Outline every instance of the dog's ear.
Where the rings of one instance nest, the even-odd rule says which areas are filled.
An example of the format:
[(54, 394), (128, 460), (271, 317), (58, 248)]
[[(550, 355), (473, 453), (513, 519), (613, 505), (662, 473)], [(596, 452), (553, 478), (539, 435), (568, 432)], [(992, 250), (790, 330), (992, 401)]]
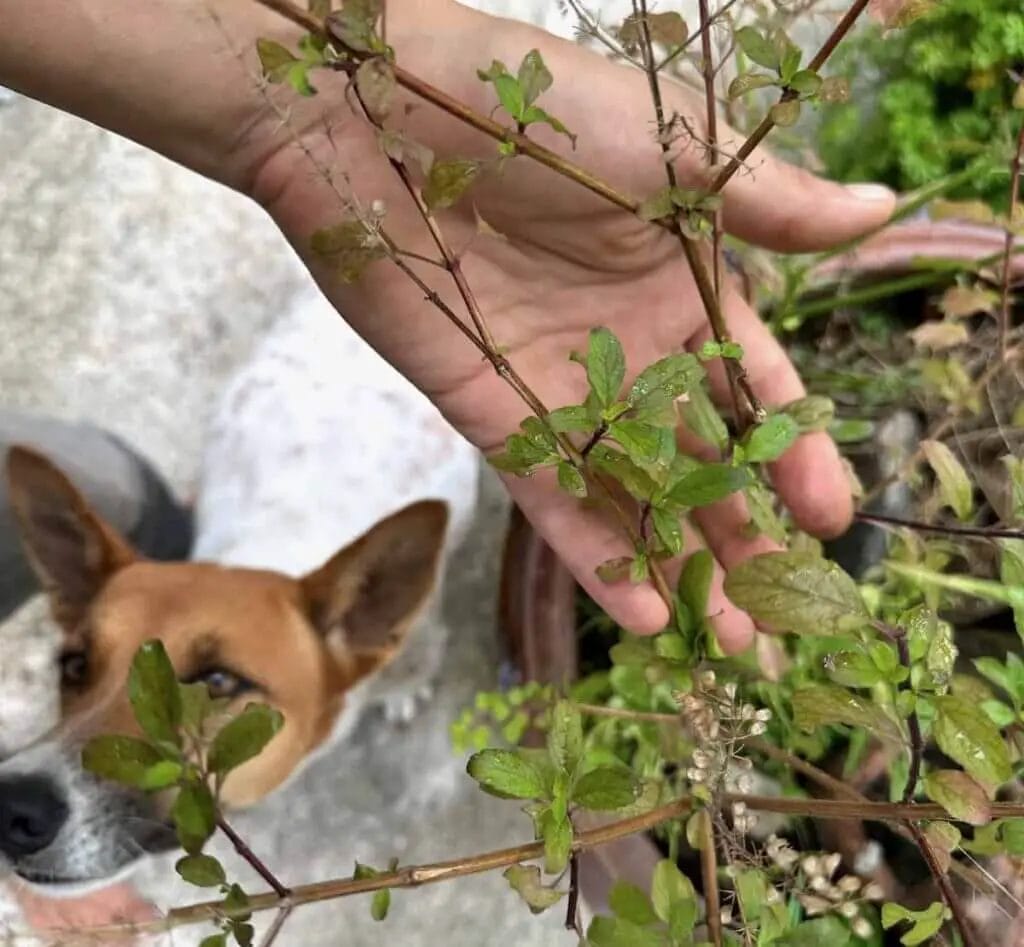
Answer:
[(324, 635), (339, 661), (350, 665), (349, 673), (357, 679), (377, 669), (393, 657), (435, 586), (448, 516), (446, 504), (436, 501), (421, 501), (389, 516), (301, 581), (310, 621)]
[(6, 465), (11, 503), (28, 559), (44, 590), (50, 597), (54, 617), (67, 632), (77, 631), (90, 604), (105, 583), (114, 573), (138, 558), (130, 544), (98, 516), (64, 473), (45, 457), (26, 447), (14, 446), (8, 452)]

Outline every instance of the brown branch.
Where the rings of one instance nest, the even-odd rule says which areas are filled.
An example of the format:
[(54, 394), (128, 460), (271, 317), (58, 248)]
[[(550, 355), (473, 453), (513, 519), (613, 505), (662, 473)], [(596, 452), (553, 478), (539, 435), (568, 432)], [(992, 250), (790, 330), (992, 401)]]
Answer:
[(578, 852), (573, 852), (570, 858), (570, 876), (565, 925), (565, 929), (574, 931), (581, 939), (583, 936), (583, 931), (580, 923), (578, 906), (580, 894), (579, 867), (579, 856)]
[(721, 947), (723, 940), (720, 899), (717, 872), (717, 859), (716, 840), (711, 813), (706, 809), (701, 812), (701, 823), (700, 827), (701, 841), (700, 855), (703, 889), (706, 908), (706, 922), (713, 947)]
[(294, 909), (293, 905), (287, 904), (280, 908), (271, 925), (268, 929), (261, 942), (261, 947), (272, 947)]
[[(742, 166), (746, 160), (776, 126), (769, 112), (741, 146), (734, 157), (715, 178), (711, 186), (711, 192), (719, 192)], [(836, 26), (821, 48), (808, 64), (807, 69), (817, 72), (825, 63), (865, 9), (871, 0), (856, 0)], [(796, 98), (796, 94), (791, 90), (785, 90), (780, 98), (780, 103)]]
[(1011, 278), (1011, 270), (1016, 239), (1015, 226), (1020, 197), (1020, 187), (1022, 168), (1024, 161), (1024, 121), (1022, 121), (1011, 166), (1010, 201), (1009, 212), (1002, 263), (1002, 271), (1000, 305), (998, 321), (998, 348), (1000, 360), (1004, 360), (1007, 354), (1008, 338), (1011, 322), (1011, 296), (1010, 292)]
[(218, 815), (216, 825), (230, 841), (238, 855), (249, 864), (270, 887), (280, 900), (284, 901), (290, 896), (290, 890), (279, 881), (274, 874), (253, 852), (246, 842), (242, 839), (222, 816)]
[[(715, 167), (718, 163), (717, 104), (714, 88), (716, 72), (714, 64), (711, 42), (708, 0), (699, 0), (700, 31), (702, 38), (702, 71), (705, 93), (705, 107), (707, 116), (708, 162), (709, 167)], [(720, 299), (721, 279), (721, 212), (716, 209), (713, 215), (713, 233), (712, 238), (714, 287), (717, 295)]]
[(928, 532), (985, 539), (1007, 538), (1012, 539), (1024, 539), (1024, 529), (1016, 529), (992, 527), (977, 527), (953, 525), (930, 524), (915, 520), (880, 514), (865, 512), (858, 512), (853, 515), (858, 521), (875, 524), (901, 527), (921, 532)]

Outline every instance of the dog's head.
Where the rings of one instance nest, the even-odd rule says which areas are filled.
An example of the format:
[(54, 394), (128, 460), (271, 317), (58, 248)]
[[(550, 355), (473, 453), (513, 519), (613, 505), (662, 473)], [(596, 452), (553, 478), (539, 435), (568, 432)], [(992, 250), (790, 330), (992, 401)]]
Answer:
[[(99, 787), (65, 765), (69, 746), (97, 733), (138, 733), (127, 697), (126, 680), (133, 657), (142, 643), (155, 637), (162, 641), (181, 681), (205, 683), (214, 697), (228, 698), (240, 708), (249, 701), (265, 702), (282, 712), (285, 726), (264, 752), (231, 774), (224, 785), (223, 802), (232, 808), (251, 804), (282, 784), (331, 733), (351, 691), (396, 655), (436, 583), (447, 518), (443, 502), (419, 502), (385, 519), (308, 575), (296, 580), (278, 573), (197, 563), (156, 563), (141, 558), (122, 536), (102, 520), (62, 472), (40, 454), (16, 446), (6, 458), (11, 502), (28, 557), (47, 595), (63, 636), (60, 664), (63, 720), (75, 736), (41, 766), (26, 760), (0, 767), (0, 850), (22, 875), (38, 880), (48, 874), (66, 880), (87, 880), (80, 869), (61, 864), (60, 838), (73, 828), (75, 793), (112, 823), (141, 815), (140, 802), (109, 787)], [(134, 835), (124, 839), (122, 864), (148, 844)], [(102, 864), (95, 870), (105, 876), (118, 866)]]

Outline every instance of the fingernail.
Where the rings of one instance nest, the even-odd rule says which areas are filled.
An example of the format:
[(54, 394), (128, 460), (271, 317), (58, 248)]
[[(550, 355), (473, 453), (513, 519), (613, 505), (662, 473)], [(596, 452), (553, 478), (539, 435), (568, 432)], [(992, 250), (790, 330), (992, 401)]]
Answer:
[(858, 183), (846, 185), (846, 190), (859, 200), (874, 202), (884, 201), (888, 202), (895, 199), (895, 193), (889, 188), (883, 185), (872, 183)]

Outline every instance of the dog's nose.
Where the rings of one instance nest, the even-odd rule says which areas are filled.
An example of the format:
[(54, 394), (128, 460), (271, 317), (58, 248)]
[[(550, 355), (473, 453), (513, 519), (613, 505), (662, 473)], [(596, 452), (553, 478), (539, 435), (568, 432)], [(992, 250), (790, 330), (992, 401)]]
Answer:
[(68, 807), (53, 784), (47, 779), (35, 776), (20, 776), (0, 780), (0, 852), (12, 858), (34, 854), (44, 849), (55, 839), (68, 817)]

